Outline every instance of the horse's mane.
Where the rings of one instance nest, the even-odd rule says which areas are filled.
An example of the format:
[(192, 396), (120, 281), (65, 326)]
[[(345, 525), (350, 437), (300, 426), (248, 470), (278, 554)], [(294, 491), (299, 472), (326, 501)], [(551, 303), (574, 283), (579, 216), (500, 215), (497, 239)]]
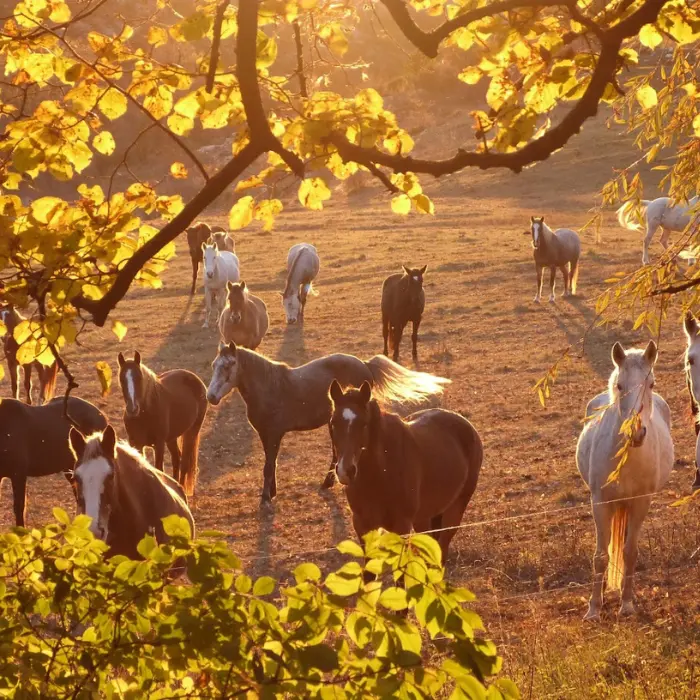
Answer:
[(143, 400), (145, 405), (149, 405), (151, 399), (154, 395), (157, 396), (161, 384), (155, 372), (148, 367), (143, 362), (140, 365), (143, 381)]
[(298, 252), (293, 261), (288, 274), (284, 291), (282, 296), (287, 296), (289, 291), (291, 287), (291, 281), (300, 259), (302, 255), (307, 249), (302, 247)]
[[(239, 390), (251, 389), (256, 384), (258, 389), (265, 388), (269, 399), (269, 389), (280, 392), (285, 392), (291, 367), (285, 363), (272, 360), (261, 354), (249, 349), (238, 346), (236, 352), (241, 368), (238, 385)], [(253, 391), (256, 396), (261, 396), (261, 392)]]

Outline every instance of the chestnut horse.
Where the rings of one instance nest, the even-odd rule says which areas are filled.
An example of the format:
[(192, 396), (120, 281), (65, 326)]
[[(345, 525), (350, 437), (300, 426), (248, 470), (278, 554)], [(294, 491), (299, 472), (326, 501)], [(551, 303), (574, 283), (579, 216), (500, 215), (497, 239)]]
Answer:
[(232, 341), (238, 345), (254, 350), (260, 345), (269, 327), (269, 319), (266, 306), (262, 299), (250, 293), (244, 280), (238, 283), (228, 282), (227, 287), (227, 300), (226, 305), (219, 319), (219, 328), (222, 341), (228, 343)]
[(400, 534), (445, 529), (433, 535), (441, 547), (443, 564), (447, 561), (448, 548), (476, 487), (483, 458), (483, 449), (481, 439), (472, 424), (456, 412), (436, 408), (418, 411), (403, 419), (397, 415), (383, 411), (378, 402), (372, 398), (372, 387), (365, 381), (359, 389), (351, 389), (344, 393), (338, 382), (333, 380), (329, 392), (333, 408), (330, 425), (334, 451), (337, 456), (337, 477), (344, 486), (353, 517), (353, 525), (359, 538), (378, 527)]
[(120, 352), (118, 358), (120, 370), (119, 379), (125, 402), (123, 421), (131, 445), (141, 451), (148, 446), (154, 448), (156, 468), (162, 471), (166, 444), (170, 453), (173, 469), (173, 476), (183, 487), (189, 497), (193, 494), (198, 472), (198, 455), (200, 432), (207, 410), (206, 388), (201, 380), (192, 372), (182, 369), (168, 371), (158, 376), (143, 363), (137, 350), (133, 360), (126, 360)]

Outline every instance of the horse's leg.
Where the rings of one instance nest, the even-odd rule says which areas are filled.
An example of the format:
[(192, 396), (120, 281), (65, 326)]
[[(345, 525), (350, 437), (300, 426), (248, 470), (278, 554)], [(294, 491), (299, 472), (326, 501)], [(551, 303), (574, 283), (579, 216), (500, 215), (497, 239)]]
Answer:
[(633, 589), (634, 577), (638, 554), (638, 544), (643, 522), (649, 510), (651, 498), (632, 500), (628, 506), (628, 514), (627, 529), (623, 551), (624, 574), (619, 615), (624, 616), (634, 614)]
[(656, 231), (658, 227), (658, 223), (656, 220), (652, 221), (645, 214), (647, 230), (643, 244), (643, 264), (645, 265), (650, 264), (649, 247)]
[(329, 423), (328, 427), (331, 438), (332, 457), (330, 466), (328, 471), (322, 484), (322, 489), (328, 489), (333, 487), (336, 482), (336, 467), (337, 457), (333, 440), (331, 428)]
[(552, 303), (555, 301), (555, 287), (556, 267), (551, 266), (550, 269), (550, 291), (549, 302)]
[(596, 531), (596, 548), (594, 558), (594, 576), (593, 587), (588, 610), (584, 618), (586, 620), (599, 620), (602, 604), (603, 582), (608, 563), (608, 550), (611, 534), (611, 525), (614, 505), (592, 502), (592, 508)]
[(263, 490), (261, 496), (261, 503), (265, 503), (269, 502), (276, 497), (277, 491), (276, 477), (277, 459), (281, 443), (282, 435), (261, 435), (265, 454), (264, 475), (264, 481)]
[(390, 330), (390, 324), (388, 316), (382, 314), (382, 329), (384, 346), (383, 349), (383, 354), (388, 357), (388, 342)]
[(668, 249), (671, 230), (667, 228), (662, 226), (662, 232), (661, 236), (660, 241), (664, 249)]
[(8, 357), (8, 367), (10, 375), (11, 387), (11, 394), (13, 399), (19, 399), (19, 375), (20, 367), (19, 363), (15, 361), (11, 364)]
[(28, 405), (32, 405), (32, 382), (31, 378), (32, 368), (32, 364), (30, 363), (22, 366), (24, 374), (24, 387), (26, 395), (26, 401)]
[(536, 294), (534, 300), (537, 303), (539, 303), (541, 298), (541, 291), (543, 279), (542, 271), (543, 273), (543, 267), (538, 263), (536, 263), (537, 287)]
[(177, 438), (167, 441), (167, 447), (171, 457), (173, 472), (173, 477), (176, 481), (180, 482), (180, 468), (181, 454)]
[(560, 268), (562, 273), (563, 278), (564, 290), (563, 296), (566, 297), (570, 296), (570, 278), (568, 266), (568, 262)]
[(207, 329), (209, 326), (209, 320), (211, 309), (212, 301), (212, 297), (210, 288), (206, 286), (206, 281), (205, 283), (205, 318), (202, 327)]
[(164, 471), (164, 463), (165, 443), (165, 439), (157, 439), (153, 445), (154, 453), (154, 457), (155, 467), (161, 471)]
[(190, 293), (191, 296), (195, 294), (199, 262), (194, 258), (191, 259), (192, 265), (192, 281)]
[(400, 323), (393, 327), (393, 360), (398, 363), (399, 357), (399, 353), (400, 345), (405, 325), (406, 324)]
[(420, 317), (412, 322), (412, 355), (414, 360), (417, 360), (418, 355), (417, 351), (417, 347), (418, 331), (421, 323), (421, 319)]
[(23, 474), (15, 474), (11, 479), (13, 494), (13, 502), (16, 525), (23, 527), (25, 526), (26, 504), (26, 489), (27, 477)]

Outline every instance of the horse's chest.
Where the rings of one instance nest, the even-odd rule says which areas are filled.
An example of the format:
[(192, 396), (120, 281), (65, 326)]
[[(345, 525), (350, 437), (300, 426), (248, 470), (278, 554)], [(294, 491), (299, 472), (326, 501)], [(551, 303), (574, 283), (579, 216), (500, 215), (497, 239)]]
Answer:
[(159, 431), (155, 425), (151, 423), (148, 419), (139, 417), (138, 419), (131, 419), (125, 418), (124, 421), (129, 440), (133, 447), (140, 449), (146, 446), (153, 446), (158, 439)]

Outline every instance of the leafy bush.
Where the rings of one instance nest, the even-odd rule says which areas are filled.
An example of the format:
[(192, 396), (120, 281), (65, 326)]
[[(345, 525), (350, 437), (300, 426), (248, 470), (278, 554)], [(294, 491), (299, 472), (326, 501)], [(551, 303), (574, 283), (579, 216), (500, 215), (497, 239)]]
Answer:
[[(324, 578), (315, 563), (300, 564), (293, 573), (296, 584), (284, 586), (265, 576), (253, 580), (241, 570), (241, 563), (220, 538), (191, 542), (187, 522), (175, 516), (164, 521), (172, 542), (161, 546), (149, 535), (138, 546), (144, 561), (102, 557), (107, 546), (91, 536), (86, 515), (71, 521), (65, 512), (55, 509), (56, 522), (42, 529), (18, 530), (0, 536), (0, 696), (26, 698), (162, 698), (303, 697), (310, 698), (403, 697), (489, 698), (518, 698), (517, 688), (507, 680), (488, 681), (501, 668), (494, 644), (475, 635), (482, 627), (478, 615), (462, 606), (473, 594), (444, 582), (438, 545), (429, 536), (417, 535), (408, 540), (389, 533), (370, 533), (364, 549), (349, 540), (337, 548), (353, 559)], [(185, 561), (189, 583), (169, 579), (165, 572), (179, 561)], [(374, 583), (362, 583), (365, 571), (380, 575)]]

